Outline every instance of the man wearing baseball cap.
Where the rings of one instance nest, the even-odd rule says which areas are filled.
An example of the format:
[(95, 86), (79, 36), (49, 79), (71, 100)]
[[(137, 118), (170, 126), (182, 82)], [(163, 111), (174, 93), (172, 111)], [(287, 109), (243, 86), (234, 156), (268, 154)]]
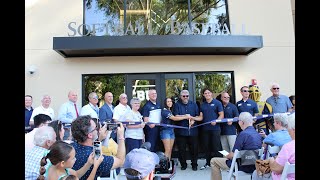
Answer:
[(159, 158), (157, 154), (149, 151), (147, 149), (143, 148), (138, 148), (131, 150), (126, 156), (124, 164), (124, 171), (127, 178), (127, 180), (132, 180), (136, 179), (143, 180), (152, 180), (154, 175), (154, 170), (156, 165), (159, 164)]

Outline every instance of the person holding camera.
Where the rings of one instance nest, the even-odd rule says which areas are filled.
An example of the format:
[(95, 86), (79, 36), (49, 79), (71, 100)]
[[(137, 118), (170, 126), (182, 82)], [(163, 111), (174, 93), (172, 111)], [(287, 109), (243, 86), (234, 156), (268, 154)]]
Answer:
[(126, 156), (124, 164), (124, 172), (126, 176), (127, 180), (139, 179), (142, 180), (150, 180), (154, 178), (154, 171), (157, 164), (159, 164), (159, 158), (157, 154), (149, 151), (149, 150), (142, 148), (137, 148), (132, 150), (126, 155)]
[(291, 141), (292, 140), (287, 129), (286, 128), (288, 124), (288, 115), (285, 113), (277, 113), (273, 115), (274, 121), (274, 123), (273, 123), (275, 130), (274, 132), (268, 135), (267, 136), (263, 129), (260, 130), (259, 133), (264, 139), (263, 141), (263, 145), (262, 146), (266, 148), (267, 146), (267, 144), (272, 144), (272, 145), (281, 147), (286, 143)]
[(132, 98), (130, 102), (132, 110), (128, 113), (125, 115), (127, 123), (128, 122), (138, 122), (141, 124), (130, 125), (126, 125), (125, 137), (126, 141), (125, 143), (126, 145), (126, 152), (128, 153), (133, 149), (141, 147), (142, 144), (144, 140), (144, 134), (143, 129), (145, 126), (145, 125), (142, 119), (142, 116), (138, 110), (139, 110), (141, 101), (140, 100), (139, 98)]
[[(77, 170), (81, 168), (86, 163), (87, 159), (93, 150), (93, 142), (98, 139), (98, 129), (96, 124), (89, 115), (85, 116), (80, 116), (72, 123), (71, 128), (72, 135), (75, 141), (71, 144), (74, 148), (76, 152), (76, 161), (71, 169)], [(97, 170), (95, 177), (95, 180), (98, 176), (105, 177), (110, 176), (110, 170), (113, 169), (118, 168), (122, 166), (125, 158), (124, 128), (121, 122), (119, 127), (117, 127), (118, 147), (116, 156), (104, 156), (103, 154), (104, 158)], [(80, 179), (81, 180), (87, 179), (92, 170), (92, 165), (90, 168)]]

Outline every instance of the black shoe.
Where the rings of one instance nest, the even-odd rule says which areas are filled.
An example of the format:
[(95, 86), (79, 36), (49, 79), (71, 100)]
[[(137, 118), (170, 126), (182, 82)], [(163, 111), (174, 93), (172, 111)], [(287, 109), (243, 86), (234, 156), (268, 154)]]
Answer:
[(197, 171), (197, 166), (193, 166), (192, 169), (193, 171)]
[(187, 166), (183, 166), (182, 165), (181, 170), (186, 170)]

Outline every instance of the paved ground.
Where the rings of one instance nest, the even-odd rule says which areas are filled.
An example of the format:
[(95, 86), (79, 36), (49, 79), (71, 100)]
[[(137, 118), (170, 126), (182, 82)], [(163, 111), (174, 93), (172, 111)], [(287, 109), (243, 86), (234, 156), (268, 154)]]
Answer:
[[(187, 169), (182, 171), (180, 168), (181, 168), (180, 164), (178, 165), (177, 166), (177, 170), (175, 175), (173, 179), (172, 177), (172, 180), (210, 180), (211, 172), (211, 168), (208, 168), (204, 170), (200, 170), (200, 166), (201, 168), (205, 163), (205, 159), (199, 159), (198, 162), (198, 169), (197, 171), (193, 171), (191, 168), (191, 161), (189, 160), (187, 161), (188, 165)], [(119, 174), (118, 179), (119, 180), (126, 180), (126, 177), (123, 175)], [(223, 178), (221, 179), (225, 180), (227, 175), (227, 172), (223, 171), (222, 174)]]

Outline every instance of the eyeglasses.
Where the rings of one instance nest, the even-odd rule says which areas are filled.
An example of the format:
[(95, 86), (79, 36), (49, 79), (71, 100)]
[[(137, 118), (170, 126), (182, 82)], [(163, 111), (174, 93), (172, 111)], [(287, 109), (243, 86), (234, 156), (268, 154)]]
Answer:
[(94, 132), (92, 131), (98, 130), (98, 129), (97, 125), (93, 130), (92, 130), (87, 134)]
[(249, 92), (249, 90), (242, 90), (242, 92)]
[(183, 98), (188, 97), (189, 97), (189, 95), (182, 95), (182, 97), (185, 97)]
[(272, 88), (273, 90), (277, 90), (275, 89), (279, 90), (279, 88)]

